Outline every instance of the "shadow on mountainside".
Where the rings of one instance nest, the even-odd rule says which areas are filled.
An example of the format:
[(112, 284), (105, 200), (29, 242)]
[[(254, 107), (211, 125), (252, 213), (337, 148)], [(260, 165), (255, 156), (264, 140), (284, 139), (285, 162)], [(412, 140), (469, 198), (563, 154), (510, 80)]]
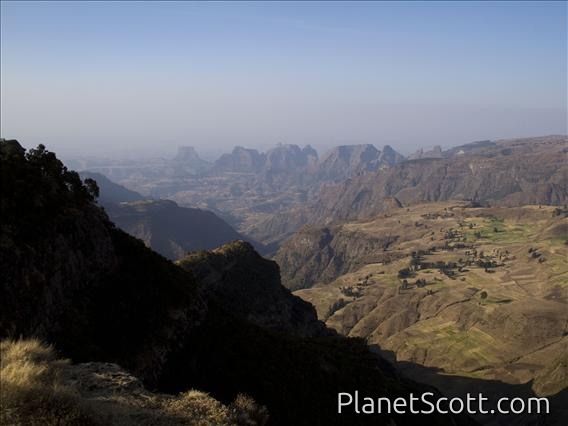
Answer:
[[(394, 352), (382, 349), (377, 345), (370, 345), (371, 350), (391, 362), (396, 362), (397, 370), (406, 378), (434, 387), (449, 398), (458, 397), (465, 401), (468, 393), (473, 397), (477, 398), (479, 394), (488, 399), (483, 405), (483, 410), (498, 413), (497, 402), (502, 398), (510, 398), (501, 404), (504, 409), (510, 410), (510, 400), (521, 398), (528, 407), (528, 398), (539, 398), (532, 389), (532, 381), (521, 384), (512, 384), (497, 380), (489, 380), (448, 374), (442, 369), (422, 365), (405, 361), (396, 361), (396, 356)], [(479, 414), (471, 416), (479, 423), (486, 425), (562, 425), (568, 424), (568, 388), (548, 397), (550, 408), (549, 414), (536, 414), (536, 402), (531, 403), (533, 413), (511, 414)], [(477, 400), (470, 405), (475, 409), (479, 406)], [(520, 402), (515, 402), (514, 409), (520, 410)]]

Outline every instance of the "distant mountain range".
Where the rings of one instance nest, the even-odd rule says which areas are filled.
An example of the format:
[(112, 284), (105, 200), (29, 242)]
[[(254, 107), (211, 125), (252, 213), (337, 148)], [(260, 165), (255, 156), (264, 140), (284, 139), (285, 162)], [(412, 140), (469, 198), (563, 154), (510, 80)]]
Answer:
[(311, 183), (323, 180), (336, 181), (360, 172), (377, 170), (381, 166), (392, 165), (404, 160), (403, 156), (387, 144), (382, 151), (369, 144), (339, 146), (332, 149), (319, 159), (317, 151), (308, 144), (303, 148), (293, 144), (281, 144), (265, 152), (237, 146), (230, 153), (222, 154), (213, 164), (201, 159), (195, 149), (190, 146), (181, 146), (173, 159), (156, 159), (141, 161), (124, 161), (74, 160), (70, 164), (81, 169), (101, 173), (119, 182), (129, 181), (145, 195), (156, 194), (148, 190), (145, 183), (164, 183), (173, 179), (196, 178), (221, 175), (225, 173), (238, 174), (283, 175), (311, 175), (310, 179), (303, 176), (303, 180)]
[(268, 236), (274, 241), (282, 241), (305, 224), (324, 225), (339, 221), (370, 218), (378, 214), (387, 213), (398, 206), (410, 206), (418, 203), (451, 200), (469, 201), (473, 206), (497, 205), (502, 206), (520, 206), (528, 204), (563, 205), (568, 203), (568, 138), (564, 136), (517, 139), (492, 142), (478, 142), (443, 151), (435, 158), (422, 158), (402, 161), (388, 167), (350, 177), (339, 183), (325, 185), (312, 192), (310, 197), (304, 203), (297, 203), (255, 224), (248, 230), (249, 234), (265, 240)]
[[(282, 144), (264, 153), (243, 147), (235, 147), (231, 153), (224, 154), (212, 164), (202, 161), (192, 147), (180, 147), (175, 158), (171, 160), (162, 159), (145, 162), (113, 162), (108, 164), (96, 163), (82, 163), (83, 173), (99, 173), (141, 194), (139, 199), (115, 187), (101, 190), (101, 202), (119, 200), (113, 194), (117, 192), (132, 201), (144, 199), (168, 199), (176, 202), (183, 207), (199, 208), (213, 212), (251, 240), (262, 241), (266, 249), (257, 242), (255, 247), (265, 253), (273, 252), (281, 237), (275, 239), (267, 238), (255, 230), (274, 215), (312, 199), (322, 185), (337, 183), (349, 178), (386, 169), (403, 161), (404, 157), (389, 146), (379, 150), (372, 145), (347, 145), (334, 148), (320, 159), (316, 150), (309, 145), (302, 148), (296, 145)], [(134, 221), (133, 210), (117, 209), (115, 205), (109, 212), (115, 221), (126, 229), (149, 243), (154, 233), (147, 230), (147, 222)], [(185, 244), (167, 242), (156, 245), (156, 249), (171, 258), (176, 258), (181, 252), (179, 247), (189, 247)], [(138, 203), (135, 211), (140, 215), (143, 205), (147, 210), (151, 203)], [(176, 241), (168, 237), (167, 241)]]
[(351, 175), (366, 171), (375, 171), (382, 165), (391, 165), (401, 161), (405, 158), (387, 145), (381, 152), (371, 144), (351, 145), (338, 146), (332, 149), (319, 159), (317, 150), (308, 145), (301, 149), (298, 145), (290, 144), (286, 145), (280, 145), (264, 153), (260, 153), (256, 150), (237, 147), (229, 154), (223, 154), (215, 163), (212, 169), (213, 173), (227, 172), (238, 173), (302, 174), (313, 175), (311, 181), (315, 182), (328, 180), (330, 181), (341, 180)]
[(383, 212), (398, 204), (405, 206), (423, 202), (453, 199), (466, 200), (479, 205), (563, 204), (568, 201), (566, 135), (493, 141), (479, 141), (445, 150), (437, 147), (429, 151), (421, 150), (406, 158), (387, 145), (380, 150), (369, 144), (337, 146), (320, 157), (313, 147), (281, 144), (265, 153), (242, 147), (235, 147), (231, 153), (224, 154), (213, 163), (203, 162), (192, 147), (181, 147), (175, 159), (154, 163), (100, 165), (95, 168), (123, 185), (148, 197), (170, 199), (185, 207), (199, 208), (212, 211), (241, 233), (266, 245), (272, 254), (282, 242), (305, 224), (324, 225), (333, 221), (368, 217)]

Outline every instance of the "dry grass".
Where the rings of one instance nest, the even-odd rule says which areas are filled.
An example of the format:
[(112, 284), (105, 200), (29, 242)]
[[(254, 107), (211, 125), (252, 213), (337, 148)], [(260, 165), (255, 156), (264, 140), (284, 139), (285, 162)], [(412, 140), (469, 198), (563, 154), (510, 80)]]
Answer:
[(0, 375), (0, 424), (13, 426), (36, 425), (110, 425), (123, 426), (154, 425), (159, 426), (204, 425), (265, 425), (268, 419), (267, 409), (255, 403), (250, 397), (239, 395), (228, 407), (203, 392), (191, 390), (176, 396), (152, 393), (145, 390), (139, 381), (113, 364), (94, 363), (73, 365), (67, 360), (58, 359), (52, 347), (36, 340), (0, 341), (1, 370)]
[(232, 418), (240, 425), (263, 425), (267, 423), (269, 418), (268, 411), (265, 406), (261, 406), (248, 396), (243, 394), (239, 394), (234, 401), (230, 404), (229, 408)]
[(63, 368), (70, 364), (66, 361), (56, 359), (55, 353), (51, 347), (34, 340), (0, 342), (0, 357), (1, 361), (0, 378), (0, 400), (1, 424), (6, 425), (86, 425), (97, 424), (88, 409), (81, 404), (76, 394), (60, 382), (59, 376)]
[[(475, 371), (475, 377), (512, 383), (525, 383), (533, 380), (533, 391), (540, 395), (551, 395), (567, 387), (565, 347), (553, 342), (564, 337), (568, 295), (568, 247), (565, 243), (568, 218), (552, 216), (553, 207), (453, 209), (454, 216), (429, 218), (443, 213), (448, 204), (428, 204), (394, 212), (391, 217), (355, 222), (345, 225), (364, 239), (380, 238), (381, 234), (404, 235), (388, 248), (408, 256), (397, 261), (380, 265), (371, 263), (353, 272), (342, 275), (330, 283), (295, 292), (299, 296), (314, 304), (327, 325), (342, 334), (365, 337), (385, 350), (395, 352), (398, 360), (418, 363), (468, 377)], [(419, 270), (409, 283), (423, 277), (429, 285), (424, 289), (413, 288), (398, 294), (396, 287), (401, 284), (396, 272), (410, 264), (412, 251), (436, 245), (437, 250), (423, 256), (424, 260), (431, 263), (473, 259), (470, 253), (474, 249), (493, 259), (498, 264), (490, 273), (474, 263), (456, 272), (456, 279), (451, 279), (435, 268)], [(371, 283), (362, 287), (361, 297), (346, 300), (350, 303), (330, 317), (325, 315), (332, 304), (342, 296), (340, 288), (360, 285), (361, 278), (371, 274)], [(467, 247), (444, 250), (445, 232), (451, 228), (467, 235)], [(530, 248), (546, 260), (540, 262), (531, 256)], [(489, 296), (481, 304), (480, 293), (485, 290)], [(414, 227), (415, 222), (424, 223), (423, 227)], [(410, 222), (412, 232), (405, 233)], [(421, 376), (411, 376), (421, 382)]]

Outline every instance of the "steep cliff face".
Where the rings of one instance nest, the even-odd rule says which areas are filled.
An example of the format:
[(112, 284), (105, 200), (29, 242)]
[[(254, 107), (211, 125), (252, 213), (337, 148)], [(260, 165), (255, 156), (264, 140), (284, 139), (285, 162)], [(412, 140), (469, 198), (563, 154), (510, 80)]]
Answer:
[[(181, 259), (188, 251), (203, 249), (210, 249), (234, 240), (245, 238), (234, 230), (231, 226), (211, 212), (198, 209), (179, 207), (175, 202), (167, 200), (158, 200), (156, 201), (142, 201), (110, 205), (106, 205), (106, 209), (113, 222), (122, 229), (134, 236), (143, 240), (146, 245), (171, 260)], [(259, 244), (256, 248), (262, 248)]]
[(418, 149), (414, 154), (409, 155), (408, 159), (411, 160), (421, 159), (428, 158), (442, 158), (443, 154), (442, 149), (440, 145), (436, 145), (430, 150), (426, 151), (425, 152), (423, 148)]
[(380, 163), (379, 159), (380, 153), (373, 145), (367, 144), (361, 145), (351, 145), (339, 146), (333, 149), (324, 156), (320, 161), (318, 165), (317, 175), (319, 180), (330, 180), (332, 181), (343, 180), (351, 175), (356, 175), (364, 172), (375, 171), (379, 168)]
[(317, 160), (317, 152), (309, 145), (302, 149), (298, 145), (290, 144), (282, 144), (264, 153), (260, 153), (254, 149), (249, 149), (241, 147), (235, 147), (230, 154), (223, 154), (215, 163), (214, 172), (253, 173), (293, 173), (299, 170), (304, 171)]
[[(200, 158), (196, 151), (194, 147), (190, 146), (180, 146), (175, 157), (174, 156), (173, 162), (185, 172), (190, 173), (202, 173), (208, 170), (212, 167), (212, 164)], [(176, 172), (180, 174), (180, 171)]]
[(281, 285), (278, 265), (274, 262), (261, 257), (250, 244), (242, 241), (236, 241), (209, 252), (203, 251), (190, 254), (178, 262), (182, 268), (192, 272), (202, 285), (208, 297), (214, 299), (223, 308), (242, 319), (267, 329), (308, 337), (308, 336), (329, 335), (329, 332), (318, 319), (313, 306), (292, 295), (289, 291)]
[(379, 161), (384, 164), (394, 165), (399, 163), (405, 160), (404, 156), (395, 150), (389, 145), (385, 145), (382, 150), (379, 157)]
[(317, 165), (316, 176), (316, 181), (330, 181), (339, 182), (353, 176), (357, 176), (387, 168), (403, 161), (404, 157), (387, 144), (381, 152), (371, 144), (360, 144), (358, 145), (349, 145), (339, 146), (334, 148), (323, 156)]
[(199, 161), (201, 160), (196, 152), (194, 147), (190, 146), (179, 146), (178, 149), (176, 156), (174, 157), (174, 161), (183, 162), (190, 162)]
[(260, 153), (254, 149), (248, 149), (238, 146), (233, 149), (231, 154), (224, 154), (217, 160), (215, 162), (213, 170), (215, 172), (226, 172), (249, 173), (254, 173), (258, 172), (263, 168), (265, 161), (265, 155)]
[(298, 145), (288, 144), (280, 145), (266, 152), (266, 162), (264, 170), (270, 173), (288, 173), (300, 169), (304, 169), (308, 166), (310, 154), (310, 151), (303, 151)]
[(315, 283), (327, 283), (341, 275), (359, 269), (362, 265), (392, 260), (396, 259), (396, 253), (387, 253), (386, 249), (400, 237), (396, 233), (381, 235), (376, 237), (365, 235), (342, 226), (322, 227), (324, 228), (305, 226), (284, 243), (275, 256), (275, 261), (280, 265), (283, 283), (288, 289), (295, 290), (312, 287)]
[(303, 154), (307, 158), (308, 172), (312, 171), (316, 167), (317, 167), (318, 158), (318, 154), (316, 150), (310, 145), (306, 145), (302, 150)]

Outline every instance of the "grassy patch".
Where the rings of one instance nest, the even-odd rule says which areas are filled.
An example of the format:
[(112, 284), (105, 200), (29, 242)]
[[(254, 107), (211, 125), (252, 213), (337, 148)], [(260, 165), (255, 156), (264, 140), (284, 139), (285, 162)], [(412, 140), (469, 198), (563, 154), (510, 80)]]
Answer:
[(517, 244), (525, 242), (534, 234), (535, 230), (533, 226), (526, 224), (520, 224), (516, 223), (512, 224), (506, 222), (502, 219), (494, 218), (468, 218), (465, 222), (475, 224), (474, 228), (468, 229), (465, 233), (468, 242), (487, 242), (509, 244)]
[(18, 426), (31, 425), (100, 426), (105, 425), (126, 426), (145, 425), (168, 426), (197, 425), (264, 425), (269, 418), (265, 408), (257, 404), (249, 397), (239, 394), (232, 404), (226, 406), (203, 392), (191, 390), (176, 396), (152, 393), (145, 390), (136, 379), (111, 364), (102, 364), (101, 370), (92, 370), (94, 364), (72, 366), (68, 360), (57, 359), (53, 348), (36, 340), (2, 341), (0, 345), (1, 366), (0, 375), (0, 424)]
[(457, 329), (454, 324), (446, 324), (430, 329), (425, 324), (412, 327), (413, 331), (419, 334), (411, 337), (407, 340), (407, 345), (413, 347), (421, 348), (428, 347), (428, 353), (432, 355), (436, 354), (437, 358), (446, 360), (447, 365), (452, 366), (460, 370), (467, 370), (469, 365), (483, 365), (499, 361), (498, 356), (498, 351), (495, 340), (490, 336), (474, 328), (464, 331)]
[[(399, 279), (397, 275), (395, 274), (381, 274), (379, 275), (374, 275), (372, 278), (374, 285), (396, 287), (400, 285), (403, 279)], [(412, 277), (408, 281), (412, 281)]]

